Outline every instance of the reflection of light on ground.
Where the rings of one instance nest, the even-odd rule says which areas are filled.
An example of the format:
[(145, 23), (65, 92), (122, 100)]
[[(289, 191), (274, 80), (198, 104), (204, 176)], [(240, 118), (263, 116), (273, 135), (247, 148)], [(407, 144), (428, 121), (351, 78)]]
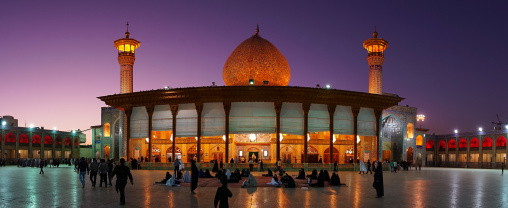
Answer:
[(451, 187), (452, 191), (451, 189), (450, 203), (450, 207), (454, 207), (457, 206), (459, 191), (459, 187), (458, 189), (459, 184), (458, 180), (458, 176), (454, 177), (452, 177)]
[(414, 201), (414, 204), (418, 206), (426, 204), (425, 203), (425, 202), (421, 193), (420, 195), (419, 192), (423, 189), (425, 189), (427, 185), (425, 180), (417, 180), (409, 187), (413, 187), (417, 190), (413, 197)]
[(476, 207), (480, 207), (483, 203), (483, 198), (484, 186), (484, 176), (482, 175), (483, 177), (477, 177), (477, 183), (478, 185), (474, 188), (475, 192), (474, 196), (475, 200), (474, 200), (476, 204), (475, 205)]

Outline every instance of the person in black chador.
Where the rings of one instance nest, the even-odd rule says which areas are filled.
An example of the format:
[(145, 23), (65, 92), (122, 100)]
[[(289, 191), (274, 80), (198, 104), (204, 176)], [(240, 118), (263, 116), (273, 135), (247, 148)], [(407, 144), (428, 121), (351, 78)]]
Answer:
[(154, 182), (157, 184), (166, 184), (167, 180), (169, 180), (171, 178), (171, 174), (168, 172), (166, 172), (166, 175), (164, 179), (163, 179), (159, 182)]
[(197, 188), (198, 180), (198, 170), (196, 165), (196, 161), (194, 160), (192, 160), (191, 167), (191, 190), (192, 194), (195, 194), (194, 190)]
[(370, 158), (365, 165), (366, 165), (366, 170), (367, 168), (366, 174), (368, 174), (370, 170), (371, 175), (372, 173), (371, 167)]
[(310, 185), (313, 187), (324, 187), (324, 174), (320, 174), (318, 178), (317, 179), (317, 183), (313, 184)]
[(121, 157), (120, 161), (120, 165), (116, 166), (114, 169), (112, 176), (113, 178), (116, 174), (117, 179), (116, 182), (116, 190), (121, 192), (120, 193), (120, 205), (124, 205), (125, 203), (125, 187), (127, 183), (127, 178), (129, 179), (132, 185), (133, 185), (133, 180), (129, 167), (125, 166), (125, 159)]
[(218, 187), (215, 197), (214, 202), (214, 207), (217, 208), (217, 205), (220, 204), (219, 207), (220, 208), (229, 208), (228, 199), (232, 197), (232, 193), (227, 187), (227, 177), (225, 176), (220, 180), (222, 184), (222, 186), (220, 187)]
[(211, 175), (209, 170), (207, 169), (206, 168), (204, 175), (203, 179), (204, 178), (213, 178), (213, 176)]
[(345, 185), (347, 184), (341, 183), (339, 175), (334, 171), (332, 174), (331, 178), (330, 179), (329, 184), (332, 186), (336, 186)]
[(268, 168), (268, 173), (266, 174), (262, 174), (262, 176), (269, 177), (273, 177), (273, 174), (271, 170), (269, 169)]
[(323, 173), (323, 179), (324, 181), (328, 181), (329, 183), (330, 179), (330, 176), (327, 170), (324, 170)]
[(220, 169), (223, 169), (224, 165), (223, 160), (222, 158), (219, 165)]
[(310, 177), (312, 179), (318, 179), (317, 175), (317, 171), (318, 170), (314, 169), (311, 174), (312, 175), (307, 175), (307, 177)]
[(214, 160), (214, 165), (212, 169), (212, 173), (213, 171), (214, 173), (218, 171), (218, 164), (217, 160)]
[(337, 171), (338, 165), (337, 161), (335, 161), (334, 164), (334, 171)]
[(298, 179), (305, 179), (306, 178), (305, 173), (304, 167), (303, 169), (302, 167), (299, 171), (299, 175), (295, 178)]
[(382, 170), (382, 166), (381, 162), (377, 162), (377, 167), (375, 168), (374, 179), (373, 187), (376, 189), (377, 194), (377, 198), (384, 196), (383, 176)]
[(46, 162), (42, 159), (40, 162), (39, 167), (40, 165), (40, 173), (38, 174), (44, 174), (43, 168), (45, 163)]

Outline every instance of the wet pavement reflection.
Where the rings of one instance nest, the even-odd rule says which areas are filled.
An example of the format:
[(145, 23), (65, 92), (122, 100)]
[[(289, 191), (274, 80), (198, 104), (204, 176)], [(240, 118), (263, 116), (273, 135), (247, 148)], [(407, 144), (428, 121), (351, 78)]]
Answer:
[[(244, 188), (230, 188), (234, 196), (229, 201), (231, 207), (317, 207), (321, 208), (332, 207), (395, 207), (452, 207), (505, 207), (508, 202), (508, 195), (507, 176), (501, 176), (501, 170), (422, 168), (422, 171), (400, 171), (396, 173), (384, 172), (385, 197), (376, 199), (376, 193), (372, 187), (373, 175), (361, 175), (356, 172), (339, 172), (342, 181), (347, 186), (318, 188), (314, 187), (298, 187), (293, 189), (270, 187)], [(92, 188), (87, 174), (85, 189), (81, 187), (77, 174), (70, 167), (58, 168), (45, 168), (45, 175), (38, 174), (39, 168), (0, 167), (0, 198), (2, 207), (119, 207), (119, 194), (111, 187), (106, 188), (97, 186)], [(175, 187), (167, 187), (163, 185), (154, 185), (154, 182), (164, 177), (166, 171), (160, 170), (133, 170), (134, 185), (128, 184), (126, 188), (126, 207), (212, 207), (217, 187), (198, 187), (195, 195), (191, 194), (189, 186)]]

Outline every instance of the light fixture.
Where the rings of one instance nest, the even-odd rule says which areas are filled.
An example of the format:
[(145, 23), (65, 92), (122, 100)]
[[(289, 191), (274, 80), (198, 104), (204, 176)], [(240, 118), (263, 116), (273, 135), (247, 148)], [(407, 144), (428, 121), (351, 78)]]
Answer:
[(57, 129), (57, 127), (53, 127), (53, 130), (56, 131)]
[(505, 129), (508, 129), (508, 125), (507, 126), (506, 124)]
[(225, 142), (226, 140), (226, 135), (223, 135), (222, 138)]
[(198, 140), (198, 137), (195, 137), (196, 141)]
[(310, 139), (310, 134), (308, 132), (307, 137), (307, 141), (311, 140)]
[(254, 85), (254, 79), (249, 79), (249, 85)]
[(172, 142), (174, 138), (174, 134), (172, 134), (170, 138), (170, 139)]
[(6, 121), (2, 121), (2, 126), (5, 126), (6, 125)]
[(357, 143), (361, 142), (360, 141), (360, 138), (358, 134), (357, 136)]
[(265, 150), (264, 153), (264, 157), (267, 157), (268, 155), (268, 151)]
[(29, 128), (34, 128), (34, 124), (29, 124)]
[(283, 139), (283, 136), (281, 132), (280, 134), (280, 141), (284, 140)]
[(240, 157), (243, 156), (243, 150), (242, 152), (240, 149), (239, 154)]
[(334, 135), (333, 139), (333, 143), (335, 143), (337, 139), (338, 135)]
[(330, 84), (327, 84), (326, 87), (326, 89), (330, 89), (331, 85), (330, 87)]
[(72, 130), (73, 135), (75, 132), (76, 134), (76, 130)]
[(146, 141), (146, 143), (149, 143), (149, 138), (147, 136)]
[(458, 134), (458, 130), (456, 128), (454, 131), (455, 134)]
[(166, 90), (170, 88), (168, 86), (164, 86), (164, 90), (165, 88)]
[(249, 138), (252, 143), (255, 139), (256, 141), (256, 134), (250, 134)]
[(482, 127), (478, 127), (480, 128), (478, 129), (480, 132), (483, 131)]

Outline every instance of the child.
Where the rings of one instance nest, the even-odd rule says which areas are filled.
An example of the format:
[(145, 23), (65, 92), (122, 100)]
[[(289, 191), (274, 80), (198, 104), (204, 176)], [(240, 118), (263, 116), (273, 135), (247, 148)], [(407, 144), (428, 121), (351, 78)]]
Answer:
[(214, 203), (214, 207), (216, 208), (220, 200), (220, 203), (219, 208), (229, 208), (228, 199), (232, 197), (232, 193), (227, 187), (227, 180), (226, 176), (223, 176), (221, 179), (222, 186), (220, 187), (218, 187), (215, 197)]

